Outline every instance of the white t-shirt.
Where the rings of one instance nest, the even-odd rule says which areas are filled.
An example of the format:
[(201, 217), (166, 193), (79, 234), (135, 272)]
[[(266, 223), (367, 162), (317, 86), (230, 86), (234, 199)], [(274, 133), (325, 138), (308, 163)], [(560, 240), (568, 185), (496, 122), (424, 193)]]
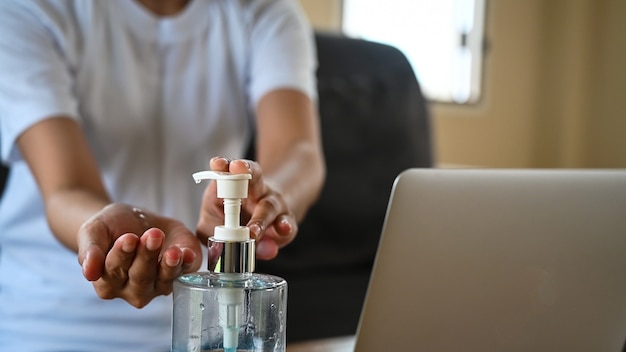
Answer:
[(311, 30), (295, 0), (193, 0), (179, 15), (158, 19), (133, 0), (50, 0), (46, 1), (0, 0), (0, 156), (12, 168), (6, 190), (0, 202), (0, 351), (168, 351), (171, 343), (171, 297), (159, 297), (142, 309), (136, 309), (121, 299), (101, 300), (83, 277), (75, 254), (61, 245), (49, 231), (37, 186), (14, 141), (25, 129), (50, 116), (66, 115), (76, 119), (85, 131), (111, 197), (116, 201), (128, 203), (180, 219), (194, 231), (204, 186), (196, 185), (190, 176), (194, 172), (206, 169), (211, 156), (243, 157), (253, 129), (253, 107), (265, 93), (278, 88), (297, 88), (315, 99), (314, 52)]

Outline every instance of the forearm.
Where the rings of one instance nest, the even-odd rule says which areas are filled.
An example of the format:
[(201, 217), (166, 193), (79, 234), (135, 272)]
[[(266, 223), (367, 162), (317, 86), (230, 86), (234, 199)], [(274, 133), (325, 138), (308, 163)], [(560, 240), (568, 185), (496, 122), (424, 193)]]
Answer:
[(106, 192), (95, 160), (91, 154), (88, 144), (79, 126), (72, 118), (60, 116), (42, 120), (25, 131), (18, 139), (18, 145), (25, 160), (28, 164), (38, 184), (45, 206), (47, 220), (52, 231), (59, 241), (72, 250), (77, 251), (76, 236), (81, 225), (90, 217), (99, 211), (110, 202)]
[(298, 221), (302, 220), (308, 209), (318, 197), (325, 178), (325, 167), (319, 129), (319, 123), (314, 103), (305, 95), (298, 91), (285, 89), (275, 91), (268, 94), (261, 100), (257, 110), (258, 128), (256, 149), (258, 162), (263, 170), (265, 182), (281, 194)]

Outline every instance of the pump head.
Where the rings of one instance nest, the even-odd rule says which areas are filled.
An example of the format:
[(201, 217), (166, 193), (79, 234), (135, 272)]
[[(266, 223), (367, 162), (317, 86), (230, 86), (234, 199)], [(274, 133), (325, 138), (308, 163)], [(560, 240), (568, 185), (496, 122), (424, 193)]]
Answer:
[(200, 183), (202, 180), (209, 179), (217, 181), (217, 198), (236, 198), (240, 199), (247, 198), (248, 194), (248, 181), (252, 178), (252, 174), (232, 174), (227, 172), (207, 171), (201, 171), (195, 173), (192, 175), (196, 183)]
[(255, 242), (250, 237), (250, 232), (248, 226), (240, 226), (241, 199), (248, 198), (248, 182), (253, 176), (249, 174), (232, 174), (227, 172), (201, 171), (193, 174), (194, 182), (199, 183), (205, 179), (217, 180), (217, 198), (224, 198), (224, 217), (225, 221), (223, 226), (215, 226), (214, 231), (214, 236), (209, 239), (209, 247), (218, 249), (218, 255), (213, 258), (209, 255), (209, 268), (215, 271), (230, 273), (254, 272)]

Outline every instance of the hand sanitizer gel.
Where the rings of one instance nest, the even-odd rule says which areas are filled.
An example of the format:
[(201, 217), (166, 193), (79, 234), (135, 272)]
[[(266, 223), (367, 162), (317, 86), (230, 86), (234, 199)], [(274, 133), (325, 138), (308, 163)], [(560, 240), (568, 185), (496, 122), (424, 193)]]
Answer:
[(247, 198), (250, 174), (236, 174), (208, 171), (202, 171), (192, 175), (197, 184), (206, 179), (212, 179), (217, 181), (217, 197), (224, 199), (225, 225), (215, 227), (214, 236), (208, 240), (208, 271), (183, 275), (174, 282), (173, 294), (174, 298), (172, 333), (172, 352), (190, 351), (223, 351), (227, 352), (244, 351), (285, 351), (285, 327), (287, 296), (287, 282), (282, 278), (254, 273), (255, 255), (255, 241), (250, 238), (249, 229), (240, 225), (241, 199)]

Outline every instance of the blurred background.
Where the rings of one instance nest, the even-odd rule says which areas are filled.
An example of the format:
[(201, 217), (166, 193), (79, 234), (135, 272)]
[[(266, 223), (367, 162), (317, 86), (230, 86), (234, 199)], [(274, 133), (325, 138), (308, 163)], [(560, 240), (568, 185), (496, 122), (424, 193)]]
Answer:
[(626, 0), (436, 0), (299, 0), (317, 31), (338, 32), (395, 45), (408, 55), (427, 96), (431, 113), (436, 164), (441, 167), (544, 168), (625, 168), (626, 161)]

